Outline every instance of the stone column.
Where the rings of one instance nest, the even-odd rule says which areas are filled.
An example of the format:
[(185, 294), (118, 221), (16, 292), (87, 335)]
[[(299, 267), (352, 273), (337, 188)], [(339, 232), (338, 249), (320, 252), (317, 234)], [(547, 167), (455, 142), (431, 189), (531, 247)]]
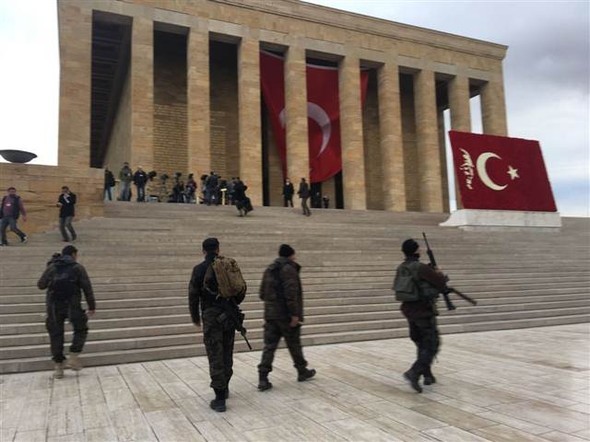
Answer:
[(209, 40), (208, 31), (204, 25), (202, 30), (196, 26), (192, 26), (188, 37), (187, 68), (188, 146), (188, 172), (194, 174), (196, 180), (204, 173), (208, 174), (211, 169), (210, 124), (210, 92), (209, 69)]
[(449, 102), (451, 121), (451, 128), (456, 131), (471, 132), (470, 96), (469, 87), (469, 79), (465, 76), (456, 76), (449, 82), (448, 86)]
[[(449, 83), (448, 88), (451, 125), (451, 129), (464, 132), (471, 132), (471, 119), (470, 102), (469, 79), (467, 76), (457, 75)], [(455, 190), (457, 209), (462, 209), (462, 204), (459, 186), (458, 186), (455, 173)]]
[(483, 132), (485, 134), (504, 136), (508, 135), (503, 81), (500, 73), (500, 78), (489, 81), (482, 87), (480, 95)]
[(58, 166), (85, 168), (90, 168), (90, 132), (91, 82), (92, 30), (92, 9), (85, 9), (83, 2), (72, 2), (58, 1), (58, 9), (60, 29), (60, 92), (59, 115)]
[(344, 209), (366, 210), (366, 191), (363, 135), (360, 82), (360, 63), (357, 55), (348, 55), (340, 62), (339, 71), (340, 126), (341, 134), (343, 181)]
[(154, 35), (153, 20), (135, 16), (133, 19), (132, 30), (130, 73), (131, 95), (131, 113), (130, 166), (134, 171), (139, 165), (146, 171), (154, 170), (154, 154), (153, 137), (154, 115), (154, 83), (153, 76), (154, 48), (153, 43)]
[(378, 87), (381, 157), (383, 180), (384, 210), (403, 211), (407, 209), (406, 201), (404, 155), (402, 134), (401, 115), (401, 109), (398, 65), (394, 62), (387, 62), (378, 69)]
[(242, 38), (239, 48), (238, 63), (239, 140), (239, 176), (248, 187), (248, 195), (251, 199), (253, 205), (261, 205), (263, 201), (262, 176), (261, 120), (260, 115), (261, 111), (260, 94), (260, 86), (259, 39), (247, 36)]
[(308, 130), (307, 103), (306, 68), (305, 49), (297, 46), (290, 46), (287, 52), (284, 66), (285, 90), (285, 111), (286, 135), (287, 174), (295, 186), (303, 177), (309, 183), (309, 153)]
[(443, 212), (444, 209), (439, 144), (434, 73), (430, 70), (422, 70), (414, 75), (414, 91), (415, 109), (418, 171), (419, 175), (420, 210), (426, 212)]

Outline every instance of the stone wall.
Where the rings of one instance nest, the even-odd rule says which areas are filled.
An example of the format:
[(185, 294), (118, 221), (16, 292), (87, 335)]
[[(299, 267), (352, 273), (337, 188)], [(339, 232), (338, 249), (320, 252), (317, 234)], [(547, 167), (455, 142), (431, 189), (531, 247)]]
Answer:
[[(94, 217), (103, 216), (104, 211), (103, 194), (104, 173), (102, 169), (83, 168), (75, 169), (67, 167), (0, 163), (0, 192), (5, 195), (7, 187), (14, 186), (17, 190), (17, 194), (21, 197), (27, 213), (27, 221), (19, 220), (19, 227), (27, 234), (55, 229), (58, 227), (59, 210), (56, 205), (62, 186), (67, 185), (73, 193), (77, 194), (76, 220)], [(8, 241), (12, 241), (10, 235)]]
[[(193, 173), (198, 176), (199, 171), (188, 171), (187, 132), (187, 85), (186, 62), (186, 36), (160, 32), (156, 32), (154, 42), (154, 165), (159, 175), (166, 173), (172, 178), (177, 171), (183, 174), (182, 179), (186, 181), (187, 173)], [(137, 165), (131, 165), (134, 170)]]

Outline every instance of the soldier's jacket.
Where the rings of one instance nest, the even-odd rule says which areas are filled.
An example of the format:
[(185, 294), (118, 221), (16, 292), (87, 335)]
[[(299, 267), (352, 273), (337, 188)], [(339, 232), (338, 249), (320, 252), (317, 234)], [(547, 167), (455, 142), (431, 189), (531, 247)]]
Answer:
[(71, 256), (65, 255), (57, 259), (48, 265), (46, 269), (38, 281), (38, 288), (42, 290), (47, 289), (46, 302), (48, 306), (52, 301), (52, 293), (51, 283), (57, 270), (57, 266), (62, 265), (72, 266), (76, 279), (76, 284), (78, 287), (78, 292), (74, 298), (70, 300), (70, 304), (80, 307), (81, 303), (81, 292), (84, 292), (85, 299), (89, 310), (94, 311), (96, 308), (96, 304), (91, 283), (85, 268), (74, 260)]
[[(297, 316), (303, 322), (303, 300), (302, 287), (299, 275), (301, 266), (295, 262), (283, 257), (279, 257), (265, 270), (259, 292), (260, 299), (264, 301), (265, 308), (264, 317), (265, 320), (271, 320), (275, 319), (290, 320), (290, 316)], [(280, 286), (281, 296), (276, 292)], [(274, 278), (278, 275), (278, 280)]]

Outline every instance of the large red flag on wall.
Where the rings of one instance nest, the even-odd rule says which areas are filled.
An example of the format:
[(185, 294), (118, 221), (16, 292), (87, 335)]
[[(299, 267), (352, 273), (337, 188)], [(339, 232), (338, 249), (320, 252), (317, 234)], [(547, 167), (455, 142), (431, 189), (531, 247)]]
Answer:
[(454, 164), (463, 207), (467, 209), (483, 209), (557, 212), (557, 210), (538, 141), (487, 135), (449, 131), (451, 141)]
[[(310, 170), (310, 179), (312, 183), (325, 181), (340, 172), (342, 165), (339, 110), (338, 68), (310, 65), (309, 63), (306, 67), (309, 154)], [(286, 177), (286, 148), (285, 116), (284, 61), (281, 56), (265, 52), (260, 52), (261, 82), (264, 100), (270, 112), (271, 122), (283, 168), (283, 173)], [(364, 103), (368, 82), (368, 73), (364, 71), (361, 74), (361, 102)]]

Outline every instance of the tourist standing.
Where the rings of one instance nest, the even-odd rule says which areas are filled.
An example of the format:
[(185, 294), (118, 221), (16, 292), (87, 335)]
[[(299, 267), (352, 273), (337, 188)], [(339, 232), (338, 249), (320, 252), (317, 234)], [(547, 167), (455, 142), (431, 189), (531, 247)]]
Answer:
[(129, 201), (131, 197), (131, 183), (133, 180), (133, 173), (130, 167), (128, 162), (124, 162), (123, 166), (119, 173), (120, 187), (121, 185), (120, 192), (120, 201)]

